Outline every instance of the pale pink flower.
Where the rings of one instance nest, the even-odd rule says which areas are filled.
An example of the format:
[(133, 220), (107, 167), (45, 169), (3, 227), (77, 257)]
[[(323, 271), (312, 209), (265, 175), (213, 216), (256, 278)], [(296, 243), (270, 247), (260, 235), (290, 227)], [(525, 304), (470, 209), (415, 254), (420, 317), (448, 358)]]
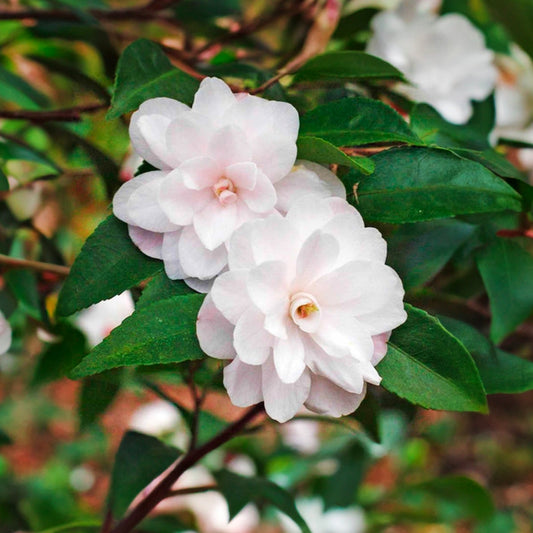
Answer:
[(381, 379), (374, 367), (386, 353), (386, 342), (391, 330), (407, 319), (402, 302), (404, 291), (398, 275), (385, 264), (386, 244), (377, 229), (365, 228), (360, 214), (344, 200), (337, 198), (321, 199), (306, 197), (294, 203), (285, 217), (275, 214), (243, 225), (230, 239), (228, 270), (217, 278), (199, 313), (197, 331), (202, 350), (214, 357), (234, 360), (225, 368), (224, 383), (234, 405), (243, 407), (264, 401), (267, 413), (278, 421), (287, 421), (304, 405), (314, 412), (336, 416), (347, 414), (356, 409), (364, 397), (367, 382), (379, 385)]
[(319, 196), (346, 195), (342, 184), (328, 169), (312, 163), (301, 162), (294, 168), (299, 121), (297, 112), (290, 104), (267, 100), (246, 94), (234, 95), (224, 82), (213, 77), (202, 81), (191, 108), (169, 98), (158, 98), (146, 101), (133, 116), (130, 126), (130, 137), (137, 153), (160, 170), (144, 173), (123, 185), (113, 200), (114, 215), (128, 224), (130, 237), (144, 254), (164, 261), (166, 273), (172, 279), (197, 278), (188, 282), (200, 291), (208, 286), (196, 280), (210, 280), (225, 268), (227, 261), (226, 243), (236, 229), (246, 221), (266, 216), (275, 211), (283, 212), (295, 196), (312, 193)]
[(9, 323), (0, 311), (0, 355), (6, 353), (9, 349), (11, 345), (12, 337), (12, 330)]
[(372, 22), (373, 35), (368, 43), (366, 51), (387, 61), (399, 69), (411, 84), (397, 84), (397, 90), (412, 100), (430, 104), (448, 121), (461, 124), (467, 122), (473, 113), (472, 100), (483, 100), (493, 91), (497, 76), (494, 60), (494, 53), (486, 47), (484, 35), (465, 17), (455, 12), (439, 16), (431, 11), (434, 3), (427, 0), (403, 0), (396, 9), (384, 11), (375, 16)]

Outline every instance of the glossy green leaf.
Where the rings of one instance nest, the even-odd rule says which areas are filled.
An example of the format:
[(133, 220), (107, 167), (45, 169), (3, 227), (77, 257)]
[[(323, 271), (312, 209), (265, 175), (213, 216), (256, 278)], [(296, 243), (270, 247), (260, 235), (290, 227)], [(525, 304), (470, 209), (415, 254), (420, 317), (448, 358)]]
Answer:
[(8, 179), (5, 173), (0, 168), (0, 191), (8, 191), (9, 189), (9, 184)]
[(11, 160), (22, 160), (36, 162), (47, 166), (55, 170), (60, 170), (59, 166), (54, 163), (49, 157), (27, 144), (21, 142), (17, 143), (10, 140), (0, 140), (0, 158), (6, 161)]
[(109, 407), (119, 392), (121, 385), (121, 373), (115, 370), (86, 378), (83, 382), (80, 393), (79, 404), (78, 409), (80, 429), (83, 430), (87, 428), (97, 420)]
[(397, 69), (382, 59), (360, 51), (337, 51), (319, 55), (310, 60), (298, 70), (295, 77), (296, 81), (311, 80), (321, 80), (325, 81), (340, 80), (361, 80), (384, 79), (396, 79), (400, 80), (404, 79), (403, 74)]
[(111, 478), (111, 483), (108, 500), (114, 516), (120, 517), (124, 515), (128, 507), (136, 496), (152, 481), (169, 467), (181, 455), (179, 450), (164, 444), (156, 438), (151, 436), (132, 431), (128, 431), (124, 436), (117, 452)]
[(497, 343), (502, 340), (533, 313), (533, 256), (525, 250), (514, 240), (503, 238), (498, 238), (478, 254), (477, 264), (489, 297), (492, 318), (490, 334), (492, 340)]
[(159, 301), (184, 295), (197, 294), (194, 290), (187, 286), (183, 280), (173, 280), (169, 279), (165, 272), (160, 272), (147, 284), (143, 291), (141, 296), (137, 302), (136, 307), (138, 310)]
[(533, 390), (533, 362), (504, 351), (498, 348), (476, 329), (468, 324), (452, 318), (440, 316), (439, 319), (446, 329), (459, 339), (471, 354), (478, 368), (485, 389), (488, 394), (503, 393), (519, 393)]
[(7, 285), (18, 301), (19, 307), (30, 316), (38, 320), (43, 318), (41, 309), (41, 305), (38, 287), (37, 277), (33, 271), (24, 269), (12, 270), (5, 274), (5, 280)]
[(361, 97), (355, 97), (333, 101), (317, 107), (305, 114), (300, 120), (300, 135), (321, 138), (337, 146), (350, 146), (384, 142), (420, 143), (419, 139), (410, 129), (408, 125), (400, 115), (389, 106), (379, 101)]
[(77, 329), (66, 323), (61, 323), (53, 333), (60, 337), (59, 341), (49, 345), (40, 356), (36, 365), (32, 381), (32, 386), (39, 386), (56, 380), (66, 376), (77, 364), (79, 364), (87, 352), (85, 336)]
[(291, 518), (300, 528), (303, 533), (311, 533), (311, 531), (296, 508), (293, 497), (286, 491), (269, 480), (253, 477), (244, 477), (228, 471), (223, 470), (215, 474), (218, 488), (226, 499), (229, 507), (230, 519), (237, 515), (250, 501), (265, 501), (269, 503)]
[(473, 234), (476, 226), (453, 219), (451, 220), (440, 220), (402, 225), (388, 240), (388, 249), (387, 262), (400, 276), (406, 290), (422, 285), (434, 277), (446, 264), (454, 254)]
[(366, 177), (352, 169), (344, 178), (345, 185), (350, 188), (357, 184), (358, 208), (365, 219), (372, 221), (402, 223), (452, 217), (457, 215), (512, 210), (521, 211), (521, 197), (508, 184), (478, 163), (462, 159), (448, 152), (429, 148), (409, 147), (387, 150), (371, 157), (376, 166), (373, 175)]
[(196, 321), (199, 308), (204, 298), (204, 294), (193, 294), (163, 300), (142, 308), (126, 319), (100, 344), (91, 351), (71, 373), (71, 377), (78, 378), (96, 374), (114, 368), (123, 366), (146, 365), (173, 363), (202, 358), (204, 355), (199, 346), (196, 334)]
[(107, 115), (107, 119), (112, 119), (137, 108), (141, 103), (150, 98), (161, 97), (173, 98), (187, 104), (191, 104), (195, 93), (199, 86), (199, 82), (184, 72), (174, 67), (159, 46), (152, 42), (145, 39), (139, 39), (125, 49), (118, 62), (116, 78), (111, 107)]
[(148, 257), (138, 250), (129, 237), (126, 224), (120, 221), (111, 215), (98, 226), (93, 234), (88, 238), (79, 255), (76, 259), (60, 293), (56, 313), (60, 316), (67, 316), (102, 300), (110, 298), (148, 278), (159, 272), (163, 267), (162, 262)]
[(389, 342), (389, 348), (386, 356), (377, 368), (382, 378), (382, 386), (408, 401), (429, 409), (436, 409), (456, 411), (473, 411), (486, 412), (487, 408), (485, 394), (478, 370), (465, 347), (450, 333), (443, 327), (439, 321), (422, 310), (407, 305), (408, 318), (406, 322), (394, 331)]
[(300, 136), (297, 141), (298, 153), (298, 158), (325, 164), (337, 164), (357, 169), (360, 172), (365, 175), (370, 174), (374, 168), (374, 164), (371, 159), (360, 157), (350, 157), (334, 145), (327, 141), (317, 137)]

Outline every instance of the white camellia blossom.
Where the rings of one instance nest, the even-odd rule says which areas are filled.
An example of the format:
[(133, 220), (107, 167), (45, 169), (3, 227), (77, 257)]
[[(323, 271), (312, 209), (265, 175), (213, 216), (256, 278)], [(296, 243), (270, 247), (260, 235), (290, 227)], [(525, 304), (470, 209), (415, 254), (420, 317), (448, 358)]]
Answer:
[(367, 383), (379, 384), (381, 379), (374, 367), (386, 353), (386, 343), (392, 329), (404, 322), (406, 317), (402, 301), (404, 292), (400, 278), (391, 268), (385, 265), (386, 243), (377, 229), (365, 228), (360, 214), (344, 200), (337, 198), (319, 199), (306, 196), (293, 204), (284, 217), (276, 214), (243, 225), (230, 239), (228, 270), (216, 279), (200, 310), (197, 323), (197, 333), (202, 349), (212, 357), (234, 360), (224, 369), (224, 384), (234, 405), (244, 407), (263, 401), (268, 415), (281, 422), (290, 420), (303, 405), (314, 412), (341, 417), (355, 410), (364, 397)]
[(483, 34), (465, 17), (459, 14), (451, 13), (440, 16), (432, 12), (433, 3), (426, 0), (404, 0), (396, 9), (384, 11), (375, 16), (371, 24), (374, 33), (367, 45), (367, 52), (383, 59), (398, 68), (412, 85), (399, 84), (397, 90), (414, 101), (430, 103), (448, 121), (459, 124), (466, 123), (473, 113), (472, 100), (484, 100), (494, 89), (497, 76), (493, 52), (487, 49)]
[(6, 353), (9, 349), (11, 345), (12, 337), (12, 330), (9, 323), (0, 311), (0, 355)]
[[(298, 510), (306, 522), (311, 528), (314, 533), (364, 533), (366, 530), (366, 523), (364, 511), (358, 507), (338, 508), (331, 508), (325, 512), (323, 502), (318, 498), (298, 500), (296, 504)], [(282, 524), (284, 533), (299, 533), (301, 530), (290, 518), (285, 515), (280, 514), (279, 516)]]
[(288, 103), (267, 100), (246, 94), (234, 95), (224, 82), (216, 78), (208, 78), (202, 81), (191, 108), (177, 101), (167, 98), (157, 98), (145, 101), (131, 118), (130, 135), (135, 152), (159, 170), (144, 173), (124, 184), (114, 197), (113, 208), (115, 216), (128, 224), (130, 237), (140, 250), (148, 256), (164, 260), (166, 274), (172, 279), (185, 279), (197, 290), (205, 290), (210, 285), (197, 280), (209, 280), (221, 272), (227, 264), (226, 243), (236, 229), (246, 221), (266, 216), (275, 211), (284, 212), (295, 197), (310, 193), (324, 198), (333, 195), (345, 197), (345, 191), (339, 179), (326, 168), (311, 162), (295, 162), (299, 119), (296, 109)]
[(105, 300), (93, 305), (82, 311), (76, 316), (75, 323), (86, 336), (90, 346), (94, 347), (100, 343), (111, 331), (122, 323), (122, 321), (133, 313), (135, 308), (133, 300), (129, 291), (126, 291), (110, 299)]

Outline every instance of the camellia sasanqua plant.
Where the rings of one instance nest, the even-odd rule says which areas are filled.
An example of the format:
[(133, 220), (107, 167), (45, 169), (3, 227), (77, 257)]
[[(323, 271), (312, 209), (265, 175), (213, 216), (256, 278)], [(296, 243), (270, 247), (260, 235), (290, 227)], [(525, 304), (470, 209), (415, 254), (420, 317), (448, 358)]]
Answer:
[[(465, 434), (476, 450), (487, 450), (472, 436), (507, 405), (499, 399), (519, 402), (533, 387), (532, 337), (533, 289), (531, 122), (533, 115), (533, 43), (521, 24), (533, 18), (533, 6), (520, 2), (282, 0), (273, 4), (249, 0), (152, 0), (144, 4), (96, 1), (86, 3), (31, 1), (0, 8), (0, 265), (2, 269), (0, 291), (0, 452), (0, 484), (0, 533), (11, 531), (189, 532), (208, 533), (419, 531), (424, 523), (479, 533), (524, 531), (532, 509), (499, 496), (494, 445), (490, 475), (455, 441)], [(35, 426), (46, 426), (45, 443), (55, 454), (32, 478), (15, 468), (29, 439), (16, 418), (27, 409)], [(516, 432), (532, 437), (531, 424)], [(527, 405), (516, 403), (526, 419)]]

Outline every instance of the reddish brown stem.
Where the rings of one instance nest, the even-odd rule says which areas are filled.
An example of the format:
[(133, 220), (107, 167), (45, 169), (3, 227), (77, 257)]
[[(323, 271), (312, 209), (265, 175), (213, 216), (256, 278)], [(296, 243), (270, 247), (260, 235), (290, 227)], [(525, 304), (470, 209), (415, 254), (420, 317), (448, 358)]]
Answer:
[(0, 254), (0, 265), (4, 265), (6, 268), (19, 269), (28, 269), (40, 272), (49, 272), (64, 277), (68, 276), (70, 271), (69, 267), (48, 263), (16, 258)]
[(0, 119), (27, 120), (34, 122), (61, 121), (75, 122), (81, 120), (83, 114), (95, 112), (107, 108), (107, 104), (101, 103), (95, 103), (86, 105), (68, 108), (53, 110), (0, 110)]
[(161, 501), (167, 497), (177, 479), (186, 471), (206, 455), (219, 447), (239, 434), (247, 425), (252, 420), (257, 416), (264, 412), (264, 405), (261, 403), (248, 410), (243, 416), (205, 444), (192, 450), (182, 457), (149, 494), (148, 494), (112, 529), (111, 533), (130, 533)]

